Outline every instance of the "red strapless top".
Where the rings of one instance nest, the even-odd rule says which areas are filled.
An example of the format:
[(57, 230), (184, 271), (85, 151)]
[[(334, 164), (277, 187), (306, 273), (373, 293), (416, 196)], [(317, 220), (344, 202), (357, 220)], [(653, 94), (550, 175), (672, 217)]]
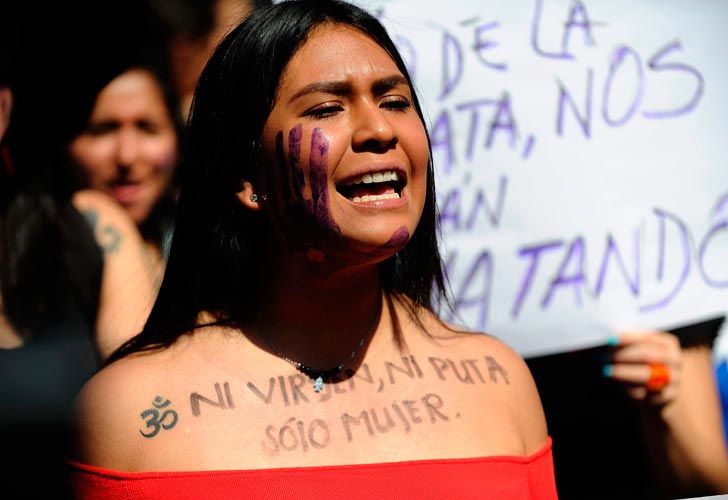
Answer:
[(477, 499), (551, 500), (557, 498), (551, 450), (551, 439), (541, 449), (529, 457), (501, 456), (460, 459), (445, 459), (352, 465), (246, 470), (183, 472), (121, 472), (70, 462), (72, 485), (77, 499), (129, 500), (244, 499), (255, 500), (259, 499), (274, 500), (296, 499), (317, 500), (345, 499), (352, 500), (375, 499), (417, 500), (438, 499), (456, 500)]

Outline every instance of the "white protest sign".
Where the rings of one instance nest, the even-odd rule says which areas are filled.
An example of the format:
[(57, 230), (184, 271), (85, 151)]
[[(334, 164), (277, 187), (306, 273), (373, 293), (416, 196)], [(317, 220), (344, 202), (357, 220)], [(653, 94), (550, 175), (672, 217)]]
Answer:
[(598, 344), (619, 328), (672, 327), (723, 313), (728, 309), (728, 68), (728, 1), (601, 0), (441, 1), (393, 0), (356, 2), (379, 16), (395, 40), (413, 75), (430, 124), (447, 267), (460, 319), (469, 327), (496, 335), (527, 356), (561, 351)]

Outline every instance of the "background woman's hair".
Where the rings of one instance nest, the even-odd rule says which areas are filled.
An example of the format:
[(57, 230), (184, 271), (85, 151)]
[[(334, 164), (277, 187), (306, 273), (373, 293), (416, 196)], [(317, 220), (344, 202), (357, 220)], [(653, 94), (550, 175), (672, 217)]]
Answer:
[[(264, 125), (274, 105), (280, 79), (289, 61), (315, 28), (327, 24), (348, 26), (369, 36), (387, 52), (412, 86), (405, 64), (383, 26), (372, 16), (358, 7), (339, 1), (298, 0), (278, 4), (255, 12), (225, 38), (212, 56), (198, 82), (189, 124), (187, 151), (179, 170), (180, 196), (170, 257), (159, 295), (142, 333), (125, 344), (108, 359), (109, 363), (133, 352), (167, 346), (182, 334), (195, 328), (200, 311), (211, 312), (217, 323), (239, 327), (254, 319), (262, 298), (266, 297), (271, 265), (266, 248), (272, 229), (268, 219), (243, 208), (236, 195), (244, 179), (252, 181), (261, 192), (266, 192), (264, 169), (258, 146)], [(430, 159), (427, 168), (427, 190), (424, 208), (418, 227), (407, 246), (380, 265), (381, 283), (385, 291), (408, 297), (414, 314), (420, 306), (432, 310), (434, 298), (446, 297), (443, 268), (437, 244), (436, 207), (433, 167)], [(423, 114), (413, 88), (414, 106), (424, 125)]]

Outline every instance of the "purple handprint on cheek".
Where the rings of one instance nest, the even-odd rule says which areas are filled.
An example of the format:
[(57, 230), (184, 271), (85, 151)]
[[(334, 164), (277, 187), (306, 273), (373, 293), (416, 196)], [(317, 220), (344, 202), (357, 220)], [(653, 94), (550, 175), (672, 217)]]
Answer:
[(311, 260), (318, 262), (324, 261), (325, 255), (318, 247), (323, 239), (332, 232), (340, 234), (340, 228), (334, 222), (329, 209), (330, 198), (328, 183), (328, 156), (329, 144), (319, 128), (313, 129), (309, 159), (308, 184), (310, 188), (310, 199), (306, 197), (305, 189), (306, 183), (306, 175), (301, 165), (301, 147), (303, 136), (303, 127), (299, 124), (288, 132), (288, 153), (284, 149), (284, 132), (278, 131), (276, 138), (276, 152), (280, 169), (285, 177), (283, 189), (283, 207), (281, 211), (281, 228), (292, 251), (303, 253)]
[(336, 232), (340, 232), (340, 228), (334, 222), (329, 209), (328, 168), (327, 164), (329, 144), (321, 132), (321, 128), (315, 128), (312, 135), (310, 157), (310, 181), (312, 196), (312, 214), (318, 222), (320, 226)]
[(288, 159), (293, 182), (293, 188), (298, 200), (303, 200), (303, 191), (305, 184), (305, 180), (304, 173), (300, 165), (300, 153), (302, 138), (302, 125), (299, 124), (289, 131), (289, 148)]

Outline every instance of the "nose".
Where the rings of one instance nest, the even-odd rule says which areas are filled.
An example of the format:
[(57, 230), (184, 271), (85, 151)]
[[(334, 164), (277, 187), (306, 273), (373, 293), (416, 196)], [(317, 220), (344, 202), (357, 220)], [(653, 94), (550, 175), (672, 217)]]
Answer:
[(387, 115), (385, 110), (381, 109), (375, 101), (366, 100), (359, 103), (352, 112), (356, 113), (354, 122), (353, 141), (353, 149), (356, 151), (368, 150), (373, 151), (381, 151), (393, 148), (397, 141), (397, 136), (395, 128)]
[(117, 153), (117, 162), (120, 167), (129, 168), (136, 162), (140, 152), (139, 136), (137, 132), (131, 129), (122, 129), (119, 133)]

